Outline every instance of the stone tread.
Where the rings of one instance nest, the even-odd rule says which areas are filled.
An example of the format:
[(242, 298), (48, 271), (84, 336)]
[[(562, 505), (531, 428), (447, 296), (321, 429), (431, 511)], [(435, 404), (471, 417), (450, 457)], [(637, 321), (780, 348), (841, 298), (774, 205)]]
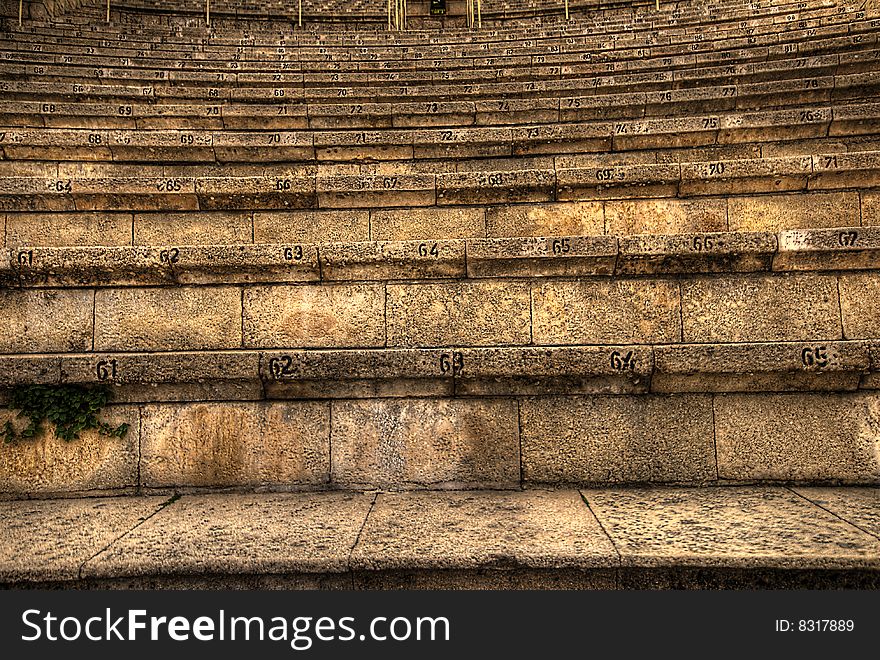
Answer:
[(111, 384), (122, 386), (197, 383), (262, 383), (272, 398), (330, 398), (347, 395), (351, 382), (391, 385), (394, 381), (436, 383), (435, 395), (449, 394), (466, 395), (586, 391), (615, 391), (620, 393), (759, 391), (848, 391), (877, 388), (880, 367), (880, 342), (875, 340), (716, 344), (547, 346), (474, 348), (463, 346), (430, 349), (382, 348), (377, 349), (163, 352), (156, 353), (100, 352), (85, 354), (0, 356), (0, 388), (24, 384)]
[(216, 245), (98, 246), (47, 247), (20, 245), (13, 249), (0, 249), (0, 285), (8, 287), (122, 286), (371, 281), (395, 281), (433, 279), (476, 279), (513, 277), (679, 275), (709, 273), (748, 273), (873, 270), (880, 266), (880, 226), (790, 230), (775, 232), (716, 232), (622, 236), (606, 235), (380, 241), (340, 243), (308, 243)]
[(709, 487), (705, 488), (492, 491), (352, 492), (186, 495), (176, 499), (149, 497), (0, 501), (0, 519), (6, 532), (0, 544), (0, 581), (7, 586), (75, 586), (180, 587), (201, 580), (216, 587), (231, 584), (258, 586), (273, 578), (304, 587), (378, 588), (392, 586), (477, 587), (503, 580), (507, 586), (627, 587), (649, 571), (748, 571), (771, 585), (794, 573), (811, 572), (812, 578), (855, 574), (864, 586), (876, 587), (880, 578), (880, 488)]

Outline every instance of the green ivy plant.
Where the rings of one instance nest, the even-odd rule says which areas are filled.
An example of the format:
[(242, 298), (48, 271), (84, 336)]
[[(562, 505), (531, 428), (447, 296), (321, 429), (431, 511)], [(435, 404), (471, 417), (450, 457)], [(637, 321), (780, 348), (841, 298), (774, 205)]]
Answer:
[(77, 385), (47, 386), (41, 385), (20, 386), (11, 392), (9, 407), (20, 410), (18, 418), (28, 418), (29, 424), (20, 433), (16, 433), (11, 421), (7, 421), (0, 432), (5, 442), (10, 443), (20, 438), (29, 439), (36, 437), (41, 432), (44, 420), (54, 424), (56, 437), (68, 442), (78, 439), (82, 432), (91, 429), (96, 429), (102, 436), (124, 438), (129, 429), (129, 424), (122, 424), (115, 428), (98, 418), (102, 409), (112, 398), (112, 391), (106, 387), (91, 388)]

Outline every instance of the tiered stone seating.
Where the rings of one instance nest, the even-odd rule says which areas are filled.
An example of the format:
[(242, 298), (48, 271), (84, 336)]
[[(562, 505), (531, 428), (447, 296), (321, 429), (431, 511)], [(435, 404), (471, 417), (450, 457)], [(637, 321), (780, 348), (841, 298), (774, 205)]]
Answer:
[[(108, 385), (116, 396), (104, 417), (131, 426), (124, 439), (89, 434), (70, 444), (46, 434), (0, 451), (0, 516), (81, 516), (90, 503), (21, 504), (23, 497), (131, 495), (132, 517), (155, 516), (157, 535), (216, 505), (231, 526), (239, 507), (309, 507), (324, 501), (350, 553), (306, 569), (294, 561), (280, 570), (298, 585), (466, 585), (494, 551), (518, 556), (523, 572), (485, 580), (495, 586), (759, 585), (761, 581), (718, 549), (679, 562), (671, 544), (663, 579), (621, 555), (611, 487), (648, 486), (623, 497), (635, 508), (666, 502), (684, 517), (713, 498), (730, 509), (766, 501), (756, 539), (788, 515), (810, 528), (852, 536), (853, 551), (826, 556), (812, 547), (796, 576), (790, 554), (758, 554), (777, 583), (876, 585), (880, 558), (876, 513), (855, 514), (877, 503), (880, 358), (880, 22), (855, 5), (829, 1), (615, 6), (560, 22), (543, 2), (525, 9), (546, 15), (526, 23), (499, 4), (492, 29), (390, 32), (340, 23), (341, 30), (285, 28), (281, 5), (226, 2), (210, 31), (194, 17), (165, 12), (168, 2), (122, 2), (109, 25), (96, 5), (4, 27), (0, 47), (0, 204), (4, 227), (0, 271), (0, 404), (22, 385)], [(512, 506), (528, 530), (539, 507), (552, 507), (602, 551), (569, 557), (562, 529), (543, 530), (561, 540), (548, 572), (523, 532), (513, 549), (486, 548), (475, 533), (467, 558), (425, 565), (355, 545), (343, 519), (387, 539), (405, 511), (426, 506), (415, 488), (527, 491), (444, 496), (492, 514)], [(0, 581), (68, 584), (75, 579), (145, 585), (193, 584), (218, 570), (187, 559), (160, 580), (150, 559), (119, 560), (152, 540), (134, 535), (89, 563), (109, 542), (98, 528), (75, 569), (0, 564)], [(394, 490), (400, 494), (197, 495), (160, 509), (169, 494), (225, 490)], [(814, 523), (826, 498), (838, 504), (840, 517)], [(717, 576), (688, 574), (706, 563), (725, 567)], [(402, 556), (417, 556), (413, 539), (401, 532)], [(248, 564), (244, 584), (271, 579)]]

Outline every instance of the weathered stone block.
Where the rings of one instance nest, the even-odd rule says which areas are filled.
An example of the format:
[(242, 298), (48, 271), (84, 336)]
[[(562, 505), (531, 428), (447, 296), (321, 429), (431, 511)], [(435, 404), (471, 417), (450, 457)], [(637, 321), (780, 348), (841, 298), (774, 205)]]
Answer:
[(92, 343), (94, 303), (92, 291), (79, 289), (55, 290), (24, 290), (0, 289), (0, 351), (7, 353), (71, 352), (89, 350)]
[(384, 280), (450, 277), (463, 277), (465, 273), (465, 242), (461, 241), (429, 240), (425, 241), (365, 242), (342, 244), (328, 244), (320, 246), (321, 266), (321, 277), (326, 280)]
[(259, 286), (246, 289), (244, 296), (244, 344), (248, 347), (266, 348), (281, 347), (335, 347), (382, 346), (385, 341), (385, 323), (384, 319), (385, 297), (382, 284), (351, 285)]
[(535, 344), (610, 344), (678, 342), (681, 334), (678, 285), (673, 282), (658, 280), (594, 280), (590, 281), (556, 281), (537, 284), (533, 287), (533, 336)]
[(837, 480), (848, 482), (877, 482), (880, 477), (880, 399), (876, 393), (854, 393), (850, 394), (739, 394), (719, 395), (714, 399), (719, 475), (722, 479), (748, 480), (769, 479), (790, 481)]
[(397, 399), (333, 402), (332, 482), (345, 487), (370, 487), (389, 488), (443, 486), (512, 488), (519, 484), (519, 445), (516, 402), (511, 400)]
[(459, 344), (470, 345), (498, 345), (527, 344), (530, 339), (529, 289), (527, 284), (520, 282), (481, 282), (475, 283), (411, 284), (388, 284), (387, 289), (388, 346), (447, 346)]
[(510, 205), (489, 207), (486, 211), (486, 229), (488, 237), (543, 236), (567, 236), (600, 235), (604, 233), (603, 209), (601, 202), (573, 202), (561, 203)]
[(185, 287), (187, 288), (129, 289), (110, 289), (97, 291), (95, 306), (95, 334), (94, 349), (100, 351), (167, 350), (205, 350), (240, 347), (242, 339), (241, 322), (241, 291), (233, 287)]
[(521, 402), (522, 455), (524, 481), (533, 483), (688, 482), (714, 480), (716, 475), (710, 396), (687, 395), (683, 396), (637, 396), (627, 397), (605, 396), (528, 398)]
[(675, 393), (680, 392), (718, 392), (815, 390), (836, 391), (857, 389), (862, 376), (869, 368), (868, 346), (863, 342), (840, 342), (786, 343), (719, 344), (696, 344), (658, 346), (654, 347), (655, 369), (651, 377), (651, 390), (655, 392)]
[(420, 208), (401, 210), (375, 210), (370, 213), (370, 238), (376, 241), (434, 239), (450, 239), (483, 238), (486, 234), (484, 209), (474, 208), (442, 208), (426, 209)]
[(264, 212), (254, 212), (254, 242), (282, 244), (287, 243), (300, 243), (347, 242), (366, 241), (370, 239), (370, 219), (368, 211), (341, 210), (331, 211), (315, 211)]
[(330, 433), (329, 408), (327, 404), (314, 402), (232, 403), (225, 402), (184, 405), (148, 405), (143, 408), (141, 448), (142, 456), (140, 471), (142, 485), (146, 487), (213, 487), (234, 486), (286, 488), (323, 485), (328, 481), (330, 465), (329, 441)]
[[(3, 446), (0, 452), (0, 492), (15, 495), (69, 493), (87, 491), (99, 492), (133, 488), (137, 485), (138, 463), (139, 417), (137, 408), (125, 406), (110, 406), (101, 411), (99, 418), (115, 427), (123, 423), (131, 425), (125, 438), (103, 437), (96, 430), (84, 431), (79, 439), (68, 442), (54, 437), (54, 427), (47, 423), (37, 438), (21, 440)], [(0, 410), (0, 427), (10, 420), (19, 431), (27, 424), (26, 420), (16, 419), (17, 411)]]
[(469, 277), (541, 276), (554, 276), (604, 274), (613, 274), (617, 257), (617, 239), (604, 236), (571, 236), (569, 237), (546, 238), (540, 237), (477, 239), (468, 241), (467, 267)]
[(777, 247), (777, 240), (773, 234), (752, 232), (748, 233), (736, 233), (725, 232), (673, 235), (649, 235), (619, 238), (620, 251), (616, 271), (620, 274), (685, 273), (714, 272), (748, 272), (769, 270)]
[(248, 243), (252, 242), (252, 231), (250, 215), (246, 213), (224, 212), (211, 213), (191, 212), (192, 213), (134, 214), (134, 244), (139, 245), (215, 245)]
[(830, 275), (744, 276), (688, 280), (681, 283), (682, 299), (683, 338), (685, 342), (708, 342), (713, 343), (736, 342), (785, 341), (816, 339), (832, 340), (842, 338), (837, 295), (837, 280)]
[(831, 270), (835, 269), (852, 270), (878, 268), (880, 264), (880, 228), (854, 226), (854, 227), (830, 230), (792, 230), (781, 232), (779, 236), (779, 252), (774, 259), (774, 270)]
[(728, 218), (731, 231), (774, 231), (803, 228), (814, 228), (858, 225), (859, 209), (858, 192), (834, 192), (832, 193), (808, 193), (781, 195), (770, 195), (728, 198)]
[(627, 200), (605, 201), (604, 206), (604, 214), (607, 234), (626, 235), (646, 233), (653, 234), (672, 234), (696, 232), (727, 231), (727, 211), (724, 200), (708, 199), (660, 199), (658, 200)]
[(844, 274), (839, 277), (840, 299), (844, 333), (846, 339), (880, 338), (880, 277), (876, 271), (862, 273)]
[(94, 245), (131, 245), (132, 227), (132, 214), (116, 213), (95, 213), (31, 214), (8, 213), (6, 220), (6, 244), (12, 248), (20, 245), (37, 246)]

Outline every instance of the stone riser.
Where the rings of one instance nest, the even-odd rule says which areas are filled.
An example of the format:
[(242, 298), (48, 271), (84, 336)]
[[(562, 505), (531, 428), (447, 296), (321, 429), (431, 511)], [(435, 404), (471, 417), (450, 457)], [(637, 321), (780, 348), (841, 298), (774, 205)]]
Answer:
[(5, 446), (0, 454), (0, 480), (5, 497), (234, 489), (257, 490), (480, 488), (512, 489), (538, 485), (668, 483), (689, 484), (772, 482), (880, 484), (880, 460), (877, 452), (880, 398), (876, 392), (832, 393), (535, 396), (531, 397), (394, 399), (185, 403), (110, 406), (103, 415), (112, 424), (128, 423), (132, 426), (124, 439), (106, 439), (91, 430), (71, 444), (45, 435)]

